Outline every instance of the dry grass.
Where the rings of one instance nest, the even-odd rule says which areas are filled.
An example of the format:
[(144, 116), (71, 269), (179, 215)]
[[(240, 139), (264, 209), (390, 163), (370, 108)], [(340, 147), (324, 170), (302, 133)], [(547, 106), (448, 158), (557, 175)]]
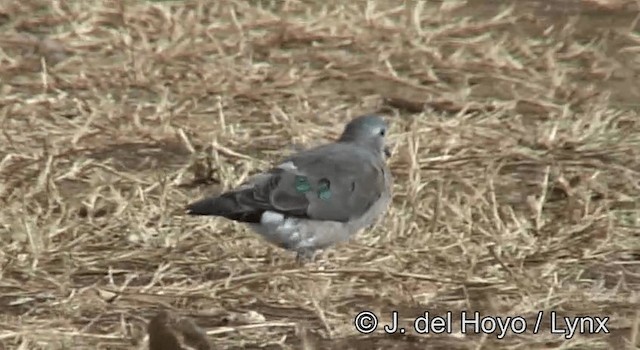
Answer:
[[(126, 349), (147, 347), (147, 322), (161, 309), (170, 309), (174, 318), (187, 316), (203, 329), (216, 349), (634, 349), (640, 347), (640, 212), (640, 146), (638, 37), (634, 4), (599, 7), (598, 3), (520, 1), (516, 7), (494, 2), (330, 1), (320, 7), (315, 1), (25, 1), (3, 2), (0, 8), (0, 241), (0, 341), (6, 349)], [(347, 118), (371, 111), (384, 111), (392, 122), (394, 154), (391, 164), (396, 180), (393, 208), (379, 227), (325, 253), (319, 261), (303, 268), (293, 265), (293, 255), (267, 245), (244, 227), (222, 220), (185, 217), (180, 210), (192, 199), (237, 184), (296, 145), (310, 145), (336, 136)], [(530, 331), (498, 340), (495, 335), (460, 334), (416, 335), (357, 334), (352, 318), (362, 309), (381, 313), (385, 324), (396, 309), (403, 324), (427, 310), (437, 314), (477, 309), (485, 315), (528, 316)], [(531, 334), (539, 310), (567, 315), (610, 316), (610, 334), (579, 335), (569, 340), (549, 332), (546, 323), (539, 334)]]

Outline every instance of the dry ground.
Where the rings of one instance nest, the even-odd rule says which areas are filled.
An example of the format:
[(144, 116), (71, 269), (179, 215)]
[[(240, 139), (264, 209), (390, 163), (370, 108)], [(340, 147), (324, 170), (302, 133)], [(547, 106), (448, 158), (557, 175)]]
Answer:
[[(162, 308), (198, 323), (216, 349), (633, 349), (640, 347), (640, 212), (640, 122), (638, 115), (640, 48), (635, 4), (559, 1), (472, 2), (352, 1), (232, 1), (60, 1), (30, 0), (0, 2), (0, 243), (0, 341), (5, 349), (126, 349), (147, 347), (146, 324)], [(374, 110), (389, 116), (394, 153), (391, 164), (396, 180), (393, 206), (382, 224), (353, 241), (326, 252), (319, 261), (303, 268), (293, 265), (293, 254), (268, 246), (241, 226), (221, 220), (185, 217), (180, 210), (189, 201), (236, 184), (282, 155), (281, 150), (334, 138), (347, 118)], [(388, 323), (391, 310), (398, 310), (403, 324), (427, 310), (434, 314), (476, 309), (486, 315), (523, 315), (529, 319), (529, 331), (505, 336), (461, 334), (456, 323), (453, 334), (405, 335), (357, 334), (352, 318), (361, 310), (377, 311)], [(532, 335), (537, 311), (574, 315), (610, 316), (610, 334), (578, 335), (568, 340), (549, 332), (548, 321)]]

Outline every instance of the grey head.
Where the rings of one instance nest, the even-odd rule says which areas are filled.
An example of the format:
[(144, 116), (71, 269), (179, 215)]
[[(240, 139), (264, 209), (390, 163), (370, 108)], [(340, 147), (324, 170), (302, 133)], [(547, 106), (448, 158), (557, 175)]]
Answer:
[(390, 151), (385, 142), (387, 131), (387, 125), (384, 119), (377, 115), (363, 115), (352, 120), (346, 125), (338, 141), (339, 142), (348, 142), (357, 144), (389, 157), (390, 155)]

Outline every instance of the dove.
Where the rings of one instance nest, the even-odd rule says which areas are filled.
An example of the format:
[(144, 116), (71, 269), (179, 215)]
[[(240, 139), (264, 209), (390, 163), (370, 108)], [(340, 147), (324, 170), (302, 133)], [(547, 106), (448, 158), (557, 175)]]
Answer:
[(387, 126), (383, 118), (377, 115), (363, 115), (353, 119), (345, 126), (341, 135), (336, 141), (297, 152), (283, 159), (275, 166), (250, 178), (242, 184), (217, 196), (203, 198), (186, 205), (187, 215), (221, 217), (245, 224), (273, 245), (296, 253), (296, 260), (301, 263), (311, 260), (315, 257), (316, 252), (346, 241), (362, 230), (372, 228), (386, 213), (391, 202), (393, 178), (386, 162), (391, 154), (385, 143)]

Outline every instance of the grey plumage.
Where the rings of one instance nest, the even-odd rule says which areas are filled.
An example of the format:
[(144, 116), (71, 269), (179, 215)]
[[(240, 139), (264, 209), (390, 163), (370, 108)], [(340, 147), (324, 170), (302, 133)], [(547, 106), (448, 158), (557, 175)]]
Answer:
[(286, 158), (277, 166), (265, 172), (256, 175), (240, 186), (215, 197), (206, 198), (187, 205), (187, 214), (218, 216), (245, 223), (270, 242), (282, 248), (297, 252), (297, 259), (302, 260), (312, 257), (314, 252), (347, 240), (360, 230), (372, 226), (386, 211), (390, 202), (392, 178), (384, 157), (389, 155), (385, 142), (387, 126), (381, 117), (368, 115), (356, 118), (347, 124), (338, 141), (299, 152)]

